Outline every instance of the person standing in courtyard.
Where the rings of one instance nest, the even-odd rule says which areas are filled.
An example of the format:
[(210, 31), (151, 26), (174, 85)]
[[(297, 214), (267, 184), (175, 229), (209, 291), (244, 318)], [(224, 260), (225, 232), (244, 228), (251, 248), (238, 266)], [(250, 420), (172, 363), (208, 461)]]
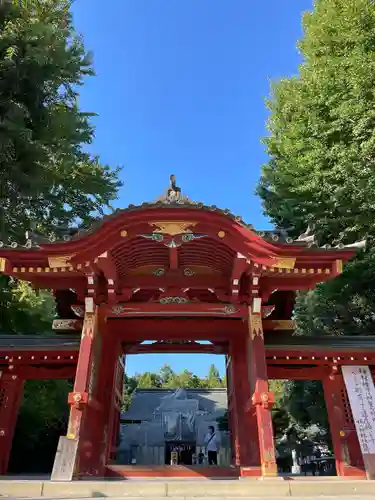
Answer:
[(218, 461), (217, 460), (218, 451), (219, 447), (219, 440), (217, 435), (213, 426), (209, 426), (207, 435), (206, 436), (204, 441), (205, 443), (209, 465), (217, 465)]

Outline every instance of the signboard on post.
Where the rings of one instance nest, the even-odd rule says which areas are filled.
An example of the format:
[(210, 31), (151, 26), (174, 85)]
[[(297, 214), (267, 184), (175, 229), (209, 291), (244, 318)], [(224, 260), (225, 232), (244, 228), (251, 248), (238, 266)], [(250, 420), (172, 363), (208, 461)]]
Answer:
[(357, 434), (364, 461), (366, 472), (368, 479), (375, 479), (375, 389), (374, 384), (369, 366), (342, 366), (342, 371), (355, 424)]
[(51, 481), (70, 481), (73, 479), (74, 475), (77, 453), (78, 443), (78, 439), (70, 439), (65, 436), (60, 436), (53, 468), (51, 476)]

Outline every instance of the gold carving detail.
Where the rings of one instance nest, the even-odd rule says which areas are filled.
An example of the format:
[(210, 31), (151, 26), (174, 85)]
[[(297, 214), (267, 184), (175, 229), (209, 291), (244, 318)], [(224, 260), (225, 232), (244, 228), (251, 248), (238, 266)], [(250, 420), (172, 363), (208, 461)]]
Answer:
[(175, 236), (180, 234), (191, 233), (191, 228), (197, 225), (197, 222), (189, 221), (163, 221), (159, 222), (148, 223), (153, 227), (154, 232), (164, 234), (171, 236)]
[(74, 415), (74, 417), (71, 413), (69, 420), (68, 426), (67, 437), (69, 439), (74, 439), (77, 437), (79, 424), (80, 423), (80, 419), (78, 415)]
[(250, 326), (252, 339), (256, 338), (254, 337), (259, 337), (263, 338), (263, 333), (262, 318), (260, 314), (251, 314), (250, 319)]
[(264, 330), (294, 330), (295, 328), (295, 321), (293, 320), (265, 320), (263, 324), (264, 328)]
[(280, 257), (282, 258), (277, 257), (273, 257), (274, 262), (271, 266), (271, 268), (291, 269), (293, 269), (295, 265), (296, 259), (291, 257)]
[(262, 460), (261, 467), (261, 472), (263, 477), (277, 476), (277, 467), (275, 462), (263, 461)]
[(94, 321), (94, 313), (87, 313), (86, 311), (83, 325), (82, 334), (81, 338), (87, 337), (91, 339), (94, 337), (94, 326), (95, 328)]
[(52, 325), (52, 329), (55, 330), (66, 331), (71, 330), (75, 330), (73, 331), (79, 330), (82, 324), (82, 321), (78, 319), (54, 319)]
[(62, 268), (69, 267), (71, 266), (70, 259), (74, 256), (72, 255), (68, 256), (52, 256), (48, 257), (48, 260), (49, 268)]
[(340, 259), (336, 260), (336, 271), (339, 275), (340, 274), (343, 272), (343, 264), (342, 260), (338, 260)]
[(5, 271), (7, 260), (6, 258), (0, 258), (0, 272), (2, 273), (6, 272)]
[(224, 231), (219, 231), (218, 233), (218, 237), (220, 238), (224, 238), (226, 234)]

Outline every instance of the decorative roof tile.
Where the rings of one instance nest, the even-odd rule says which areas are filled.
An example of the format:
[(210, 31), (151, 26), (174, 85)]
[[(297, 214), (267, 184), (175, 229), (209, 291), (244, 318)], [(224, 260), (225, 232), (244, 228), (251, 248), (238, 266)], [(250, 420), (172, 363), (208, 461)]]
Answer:
[[(77, 240), (94, 233), (106, 222), (123, 214), (144, 210), (157, 209), (161, 207), (166, 207), (176, 209), (195, 209), (199, 211), (211, 212), (215, 212), (223, 215), (252, 231), (264, 240), (272, 243), (306, 247), (309, 248), (318, 248), (317, 242), (313, 233), (314, 229), (313, 225), (310, 225), (305, 232), (295, 239), (289, 237), (285, 230), (278, 229), (274, 230), (258, 231), (250, 224), (243, 222), (242, 217), (234, 214), (227, 208), (221, 209), (213, 205), (206, 205), (202, 202), (194, 201), (187, 196), (183, 194), (181, 188), (176, 185), (176, 179), (174, 175), (170, 175), (170, 186), (165, 190), (164, 194), (160, 196), (152, 202), (144, 202), (139, 205), (130, 204), (126, 208), (114, 210), (111, 214), (105, 215), (100, 219), (94, 221), (90, 227), (86, 229), (82, 228), (67, 228), (65, 231), (60, 228), (59, 235), (51, 233), (48, 237), (40, 234), (33, 228), (25, 233), (26, 240), (25, 243), (11, 242), (2, 241), (0, 234), (0, 248), (13, 249), (29, 249), (38, 250), (42, 244), (51, 244)], [(340, 245), (333, 249), (354, 248), (363, 248), (366, 242), (362, 242), (357, 242), (351, 245)], [(328, 244), (321, 248), (328, 250), (332, 248)]]

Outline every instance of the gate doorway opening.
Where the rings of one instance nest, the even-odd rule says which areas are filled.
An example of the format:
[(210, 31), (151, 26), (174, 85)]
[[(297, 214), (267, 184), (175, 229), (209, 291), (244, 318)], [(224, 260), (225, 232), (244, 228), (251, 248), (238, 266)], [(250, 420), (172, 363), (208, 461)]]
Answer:
[(29, 380), (25, 381), (12, 444), (8, 471), (9, 475), (20, 474), (29, 476), (44, 475), (49, 475), (52, 470), (58, 442), (60, 436), (66, 434), (69, 415), (69, 406), (67, 402), (68, 394), (72, 389), (73, 383), (69, 380), (50, 379), (52, 380)]
[(278, 471), (282, 474), (292, 474), (308, 476), (332, 476), (336, 475), (335, 459), (333, 451), (328, 416), (322, 384), (320, 380), (270, 380), (270, 388), (274, 393), (276, 402), (272, 412), (273, 420)]
[[(163, 466), (167, 465), (202, 466), (207, 465), (207, 456), (205, 439), (210, 427), (214, 427), (215, 439), (218, 449), (218, 465), (228, 467), (231, 462), (230, 437), (228, 419), (228, 403), (225, 372), (226, 366), (224, 353), (215, 355), (215, 346), (210, 342), (194, 342), (194, 353), (187, 354), (173, 353), (173, 346), (169, 345), (169, 352), (152, 354), (152, 348), (161, 348), (150, 342), (143, 342), (139, 347), (144, 353), (126, 357), (124, 400), (119, 427), (118, 453), (116, 455), (116, 463), (123, 465)], [(187, 348), (192, 348), (191, 342)]]

